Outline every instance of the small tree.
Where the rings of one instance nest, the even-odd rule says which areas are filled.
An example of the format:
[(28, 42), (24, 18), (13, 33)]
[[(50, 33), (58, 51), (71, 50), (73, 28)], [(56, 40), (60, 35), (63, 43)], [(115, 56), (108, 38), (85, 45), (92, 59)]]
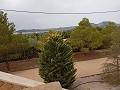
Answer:
[(48, 39), (44, 45), (44, 49), (40, 56), (41, 56), (40, 59), (40, 64), (39, 73), (42, 78), (43, 78), (46, 83), (52, 82), (55, 81), (59, 81), (61, 83), (62, 87), (67, 88), (72, 84), (70, 83), (73, 83), (75, 79), (75, 75), (76, 69), (74, 69), (74, 64), (72, 58), (72, 50), (70, 46), (65, 43), (59, 34), (55, 33), (54, 34), (52, 33), (53, 34), (49, 35)]
[(120, 85), (120, 55), (119, 57), (120, 53), (120, 30), (117, 31), (116, 29), (116, 31), (112, 33), (112, 37), (111, 44), (112, 44), (110, 49), (110, 53), (108, 59), (108, 60), (112, 60), (107, 63), (103, 64), (102, 71), (104, 74), (102, 74), (102, 78), (107, 82), (110, 84), (115, 85)]

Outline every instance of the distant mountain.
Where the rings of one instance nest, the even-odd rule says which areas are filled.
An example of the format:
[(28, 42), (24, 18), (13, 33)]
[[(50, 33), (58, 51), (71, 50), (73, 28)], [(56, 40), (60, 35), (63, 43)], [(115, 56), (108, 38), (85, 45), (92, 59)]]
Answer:
[(120, 28), (120, 24), (116, 24), (119, 26)]
[(107, 25), (109, 25), (107, 24), (111, 21), (104, 21), (106, 22), (102, 22), (98, 24), (97, 25), (97, 26), (103, 28)]
[(70, 30), (76, 27), (74, 26), (70, 26), (72, 27), (65, 27), (55, 28), (43, 29), (24, 29), (16, 31), (14, 32), (17, 33), (27, 34), (34, 33), (41, 33), (48, 32), (50, 30), (54, 30), (59, 31), (64, 30), (68, 31), (66, 30)]
[(64, 30), (70, 30), (75, 28), (75, 26), (71, 26), (69, 27), (64, 27), (56, 28), (46, 29), (49, 30), (55, 30), (59, 31)]
[[(70, 30), (75, 28), (77, 26), (71, 26), (69, 27), (64, 27), (56, 28), (42, 29), (24, 29), (16, 31), (14, 32), (17, 33), (27, 34), (32, 33), (41, 33), (48, 32), (50, 30), (54, 30), (58, 31), (65, 30)], [(91, 23), (92, 26), (97, 27), (103, 28), (107, 25), (109, 25), (107, 24), (111, 21), (105, 21), (97, 24)], [(120, 24), (116, 24), (119, 26), (120, 26)]]
[(92, 23), (90, 24), (94, 27), (97, 27), (97, 24)]

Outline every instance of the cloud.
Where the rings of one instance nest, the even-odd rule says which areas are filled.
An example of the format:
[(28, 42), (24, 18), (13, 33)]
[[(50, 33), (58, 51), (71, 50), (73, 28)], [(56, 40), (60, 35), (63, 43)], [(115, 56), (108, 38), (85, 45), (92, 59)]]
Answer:
[[(0, 8), (9, 9), (25, 10), (32, 11), (36, 11), (53, 12), (85, 12), (102, 11), (116, 10), (120, 9), (120, 0), (0, 0)], [(78, 22), (84, 17), (85, 17), (89, 18), (91, 22), (98, 23), (102, 21), (113, 21), (119, 23), (120, 23), (119, 16), (120, 16), (120, 12), (116, 13), (99, 14), (83, 15), (51, 15), (37, 14), (19, 13), (12, 12), (8, 12), (7, 11), (9, 20), (15, 23), (17, 31), (19, 29), (42, 28), (51, 28), (55, 27), (72, 26), (77, 25)]]

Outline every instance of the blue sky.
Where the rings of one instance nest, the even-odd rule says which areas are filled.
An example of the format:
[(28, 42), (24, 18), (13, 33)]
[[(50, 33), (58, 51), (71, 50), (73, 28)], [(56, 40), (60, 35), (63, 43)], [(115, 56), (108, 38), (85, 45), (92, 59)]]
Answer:
[[(105, 11), (116, 10), (120, 10), (120, 0), (0, 0), (0, 8), (9, 9), (23, 10), (34, 11), (55, 12), (84, 12)], [(99, 14), (81, 15), (51, 15), (37, 14), (19, 13), (11, 12), (7, 12), (8, 14), (9, 21), (14, 22), (17, 30), (22, 29), (34, 29), (51, 28), (69, 26), (73, 26), (77, 25), (78, 22), (84, 17), (85, 17), (89, 18), (90, 22), (94, 23), (98, 23), (104, 21), (113, 21), (117, 23), (120, 23), (120, 12), (115, 13)]]

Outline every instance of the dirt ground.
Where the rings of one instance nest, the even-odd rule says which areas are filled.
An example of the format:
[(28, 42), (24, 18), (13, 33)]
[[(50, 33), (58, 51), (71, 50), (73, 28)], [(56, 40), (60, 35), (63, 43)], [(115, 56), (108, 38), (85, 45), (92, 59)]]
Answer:
[[(32, 58), (34, 59), (30, 59), (15, 61), (10, 61), (9, 64), (11, 69), (10, 72), (20, 71), (25, 70), (37, 68), (39, 67), (39, 63), (38, 65), (39, 61), (39, 58)], [(82, 54), (84, 53), (78, 52), (74, 53), (73, 56), (73, 60), (76, 62), (90, 60), (101, 58), (105, 57), (104, 53), (103, 53), (100, 51), (92, 51), (90, 52), (86, 55)], [(7, 72), (6, 65), (5, 63), (0, 63), (0, 71), (2, 71)]]
[(101, 58), (103, 58), (107, 56), (104, 51), (100, 50), (95, 50), (97, 51), (92, 51), (86, 54), (86, 55), (83, 53), (79, 52), (73, 53), (73, 58), (75, 62), (81, 61), (90, 60)]
[[(105, 63), (106, 62), (106, 58), (98, 58), (100, 59), (95, 59), (87, 61), (75, 62), (75, 67), (77, 70), (76, 75), (76, 79), (80, 77), (89, 76), (90, 75), (99, 74), (101, 70), (100, 71), (101, 64)], [(21, 71), (11, 72), (11, 74), (17, 75), (23, 77), (35, 80), (42, 82), (43, 82), (43, 80), (39, 75), (38, 69), (39, 70), (38, 68), (34, 68), (34, 69), (25, 70)]]
[[(118, 87), (113, 87), (109, 86), (105, 83), (95, 82), (94, 84), (94, 82), (81, 85), (80, 84), (93, 81), (100, 81), (102, 80), (98, 78), (97, 75), (93, 76), (89, 76), (92, 75), (97, 74), (101, 73), (101, 72), (100, 68), (103, 63), (105, 63), (107, 58), (101, 58), (97, 59), (89, 60), (87, 61), (75, 62), (75, 67), (77, 70), (76, 74), (76, 78), (75, 82), (72, 85), (70, 89), (71, 90), (83, 90), (84, 87), (84, 90), (89, 90), (89, 89), (86, 88), (90, 88), (90, 90), (115, 90), (120, 90), (120, 87), (119, 89), (115, 89)], [(40, 76), (38, 71), (39, 69), (37, 68), (33, 68), (35, 69), (23, 70), (24, 71), (11, 72), (11, 74), (12, 74), (23, 77), (34, 80), (42, 82), (44, 82), (44, 81)]]
[[(9, 64), (11, 70), (9, 72), (12, 72), (26, 70), (36, 68), (38, 68), (38, 64), (39, 60), (38, 58), (32, 58), (34, 59), (30, 59), (15, 61), (10, 61)], [(0, 71), (8, 72), (7, 69), (6, 68), (6, 64), (4, 63), (0, 63)]]

